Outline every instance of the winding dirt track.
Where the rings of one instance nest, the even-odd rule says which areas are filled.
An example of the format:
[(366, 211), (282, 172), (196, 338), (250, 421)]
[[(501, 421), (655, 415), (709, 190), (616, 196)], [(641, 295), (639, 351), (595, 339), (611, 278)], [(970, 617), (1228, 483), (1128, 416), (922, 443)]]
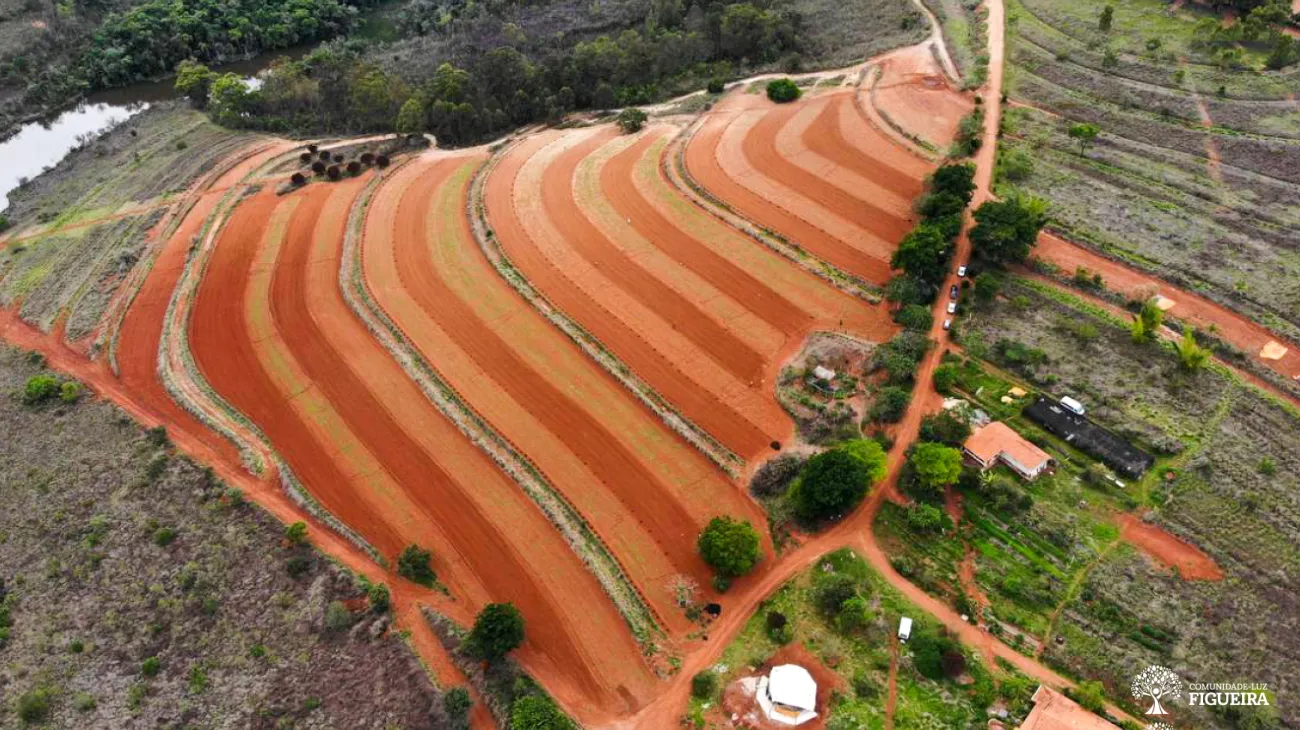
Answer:
[(693, 538), (708, 519), (723, 512), (761, 520), (758, 510), (698, 453), (642, 408), (610, 375), (593, 363), (496, 275), (473, 239), (465, 212), (470, 175), (483, 163), (481, 154), (418, 160), (386, 182), (369, 211), (363, 247), (364, 272), (377, 301), (465, 400), (529, 457), (588, 519), (653, 603), (670, 631), (688, 628), (668, 585), (674, 574), (687, 574), (704, 585), (709, 573), (693, 549)]
[[(191, 334), (200, 368), (218, 391), (257, 422), (307, 486), (332, 511), (390, 554), (405, 543), (433, 534), (436, 566), (459, 600), (471, 604), (453, 612), (466, 621), (472, 607), (489, 600), (510, 600), (520, 607), (530, 625), (530, 642), (519, 654), (524, 663), (552, 679), (547, 685), (568, 704), (620, 710), (619, 686), (642, 687), (649, 678), (634, 641), (597, 584), (541, 514), (495, 466), (439, 414), (348, 309), (336, 284), (346, 212), (361, 186), (360, 180), (333, 186), (317, 185), (277, 203), (272, 195), (260, 195), (242, 204), (224, 231), (197, 300)], [(337, 466), (348, 459), (330, 451), (334, 444), (314, 443), (291, 405), (302, 393), (285, 391), (260, 364), (247, 325), (236, 308), (247, 296), (249, 273), (260, 245), (270, 243), (264, 229), (273, 207), (295, 204), (270, 281), (269, 314), (296, 365), (310, 380), (299, 385), (317, 391), (403, 493), (416, 511), (396, 514), (369, 510), (393, 503), (371, 499)]]

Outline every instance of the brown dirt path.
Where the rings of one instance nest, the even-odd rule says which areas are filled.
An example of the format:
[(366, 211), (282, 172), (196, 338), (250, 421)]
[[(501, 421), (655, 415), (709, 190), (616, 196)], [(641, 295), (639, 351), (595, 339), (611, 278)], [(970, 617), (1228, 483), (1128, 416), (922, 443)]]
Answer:
[(1177, 569), (1180, 577), (1185, 580), (1218, 581), (1224, 579), (1224, 573), (1213, 559), (1198, 548), (1165, 531), (1156, 525), (1148, 524), (1132, 514), (1120, 513), (1115, 518), (1121, 529), (1120, 537), (1165, 566)]
[[(381, 197), (369, 213), (364, 251), (366, 275), (379, 302), (466, 399), (532, 460), (604, 536), (673, 629), (687, 628), (666, 584), (674, 574), (686, 574), (706, 584), (709, 573), (694, 551), (693, 537), (706, 520), (720, 512), (760, 516), (692, 447), (671, 435), (624, 392), (610, 375), (586, 360), (515, 293), (497, 279), (474, 241), (466, 218), (448, 218), (445, 212), (464, 210), (470, 175), (483, 158), (461, 158), (442, 163), (417, 163), (387, 196), (400, 199), (396, 205)], [(640, 434), (657, 430), (654, 440), (668, 440), (662, 448)], [(485, 318), (483, 300), (499, 311)], [(540, 361), (522, 351), (542, 354)], [(562, 351), (566, 357), (545, 357)], [(457, 364), (461, 352), (468, 362)]]
[[(1102, 275), (1106, 288), (1128, 296), (1159, 294), (1175, 302), (1169, 314), (1196, 327), (1207, 329), (1213, 326), (1219, 337), (1244, 351), (1257, 362), (1291, 378), (1300, 377), (1300, 348), (1246, 317), (1208, 299), (1176, 287), (1154, 276), (1135, 270), (1050, 233), (1040, 234), (1033, 256), (1055, 265), (1065, 272), (1072, 272), (1081, 266)], [(1263, 346), (1270, 341), (1277, 341), (1288, 349), (1280, 360), (1268, 360), (1257, 357)]]
[[(788, 207), (791, 201), (771, 198), (750, 188), (764, 181), (751, 178), (756, 174), (739, 150), (727, 149), (725, 166), (723, 160), (723, 141), (732, 125), (748, 113), (736, 107), (741, 102), (725, 99), (705, 116), (698, 130), (686, 146), (685, 167), (695, 181), (740, 214), (759, 225), (778, 232), (814, 255), (852, 274), (879, 285), (889, 278), (888, 262), (861, 250), (812, 222), (817, 212), (794, 212)], [(822, 221), (823, 227), (834, 221)]]
[(633, 639), (601, 589), (538, 509), (431, 405), (346, 306), (337, 282), (346, 213), (361, 184), (352, 189), (320, 187), (324, 216), (305, 205), (295, 213), (272, 286), (272, 312), (287, 343), (321, 391), (395, 478), (414, 493), (457, 552), (442, 563), (453, 588), (481, 583), (486, 592), (456, 595), (476, 606), (490, 600), (508, 600), (519, 606), (531, 628), (528, 641), (518, 654), (524, 665), (554, 678), (548, 687), (574, 705), (586, 704), (608, 710), (625, 708), (619, 690), (642, 691), (652, 680)]
[[(740, 454), (758, 454), (772, 439), (772, 435), (740, 413), (719, 394), (699, 384), (685, 369), (691, 363), (684, 357), (672, 359), (655, 347), (643, 332), (633, 331), (607, 309), (573, 284), (568, 275), (549, 259), (542, 246), (560, 245), (562, 238), (549, 222), (533, 216), (525, 224), (523, 210), (530, 210), (540, 203), (534, 193), (516, 190), (516, 182), (529, 159), (554, 138), (538, 134), (504, 156), (487, 179), (484, 194), (488, 221), (511, 260), (550, 301), (589, 331), (659, 393), (678, 408), (682, 414), (734, 452)], [(656, 328), (656, 342), (664, 342), (657, 333), (659, 328), (667, 326), (661, 318), (643, 323), (643, 330)]]

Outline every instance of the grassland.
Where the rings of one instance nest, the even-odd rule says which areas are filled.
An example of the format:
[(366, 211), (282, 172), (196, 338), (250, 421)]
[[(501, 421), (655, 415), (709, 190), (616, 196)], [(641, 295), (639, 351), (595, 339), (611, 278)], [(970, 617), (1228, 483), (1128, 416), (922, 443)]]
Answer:
[[(30, 407), (8, 394), (21, 390), (27, 377), (43, 372), (37, 360), (5, 347), (0, 356), (0, 510), (0, 688), (0, 726), (52, 728), (190, 726), (197, 722), (212, 727), (425, 727), (444, 722), (440, 694), (404, 643), (388, 631), (388, 615), (368, 610), (355, 579), (308, 546), (295, 547), (284, 541), (284, 527), (170, 448), (162, 431), (144, 432), (112, 406), (84, 397), (79, 403)], [(41, 697), (44, 710), (20, 719), (19, 710)]]
[[(1194, 28), (1209, 13), (1189, 2), (1179, 10), (1157, 0), (1125, 0), (1115, 3), (1114, 25), (1109, 33), (1098, 28), (1100, 6), (1052, 0), (1011, 0), (1009, 8), (1008, 95), (1034, 108), (1011, 108), (1005, 119), (998, 178), (1000, 193), (1019, 188), (1052, 200), (1055, 226), (1074, 241), (1228, 305), (1292, 338), (1300, 331), (1300, 259), (1296, 258), (1294, 232), (1300, 221), (1300, 110), (1293, 99), (1300, 90), (1300, 68), (1264, 71), (1259, 44), (1245, 44), (1239, 64), (1227, 67), (1197, 41)], [(1084, 153), (1066, 131), (1074, 123), (1095, 123), (1102, 133)]]
[[(1061, 464), (1055, 476), (1024, 488), (1034, 504), (1020, 513), (976, 495), (966, 504), (972, 522), (995, 517), (1011, 536), (994, 550), (979, 549), (978, 582), (989, 593), (994, 615), (1051, 637), (1042, 659), (1072, 676), (1103, 681), (1113, 699), (1125, 701), (1130, 677), (1148, 663), (1168, 664), (1190, 681), (1266, 681), (1279, 695), (1294, 686), (1297, 577), (1300, 567), (1296, 521), (1300, 467), (1293, 445), (1300, 414), (1219, 366), (1185, 373), (1168, 345), (1134, 343), (1122, 321), (1067, 294), (1046, 295), (1036, 284), (1012, 279), (1000, 300), (970, 314), (959, 324), (966, 353), (993, 361), (1017, 379), (1056, 395), (1071, 394), (1087, 403), (1090, 416), (1157, 456), (1157, 465), (1139, 481), (1125, 485), (1088, 477), (1089, 458), (1033, 429), (1012, 413), (1010, 422), (1048, 450)], [(1185, 581), (1119, 541), (1107, 513), (1119, 509), (1135, 511), (1210, 554), (1227, 576), (1223, 581)], [(1037, 583), (1007, 584), (1005, 566), (1036, 566)], [(1247, 727), (1235, 719), (1196, 712), (1198, 726)], [(1256, 727), (1277, 727), (1277, 718), (1265, 713)], [(1295, 723), (1294, 711), (1281, 706), (1281, 720)]]

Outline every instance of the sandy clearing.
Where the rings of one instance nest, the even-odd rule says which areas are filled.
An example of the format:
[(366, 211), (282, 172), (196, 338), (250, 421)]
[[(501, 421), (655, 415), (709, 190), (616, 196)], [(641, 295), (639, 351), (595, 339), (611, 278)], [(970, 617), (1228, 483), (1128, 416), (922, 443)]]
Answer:
[[(1201, 328), (1214, 327), (1220, 337), (1249, 355), (1263, 365), (1292, 378), (1300, 376), (1300, 348), (1246, 317), (1203, 297), (1176, 287), (1152, 275), (1145, 274), (1078, 245), (1070, 243), (1052, 234), (1044, 232), (1039, 237), (1033, 252), (1034, 257), (1058, 266), (1063, 272), (1072, 272), (1081, 266), (1102, 275), (1106, 288), (1128, 296), (1160, 294), (1176, 303), (1168, 312), (1176, 318)], [(1279, 360), (1260, 359), (1256, 356), (1269, 341), (1280, 341), (1289, 351)]]
[[(569, 248), (587, 264), (584, 271), (588, 278), (596, 279), (595, 270), (599, 271), (600, 280), (597, 286), (616, 287), (647, 311), (657, 313), (701, 353), (707, 356), (740, 380), (751, 382), (761, 373), (762, 359), (760, 354), (746, 345), (723, 326), (701, 312), (663, 283), (639, 267), (613, 245), (583, 213), (576, 199), (572, 184), (579, 163), (596, 149), (617, 135), (617, 127), (607, 126), (592, 132), (582, 132), (580, 141), (553, 156), (539, 155), (535, 158), (546, 163), (540, 178), (541, 199), (548, 216), (562, 234)], [(519, 181), (523, 187), (516, 187), (516, 196), (529, 195), (538, 190), (526, 171)]]
[[(952, 143), (959, 120), (975, 108), (973, 98), (956, 90), (938, 66), (928, 47), (921, 45), (898, 50), (878, 60), (876, 65), (882, 70), (869, 99), (865, 100), (908, 132), (937, 146), (942, 150)], [(995, 62), (990, 61), (990, 73)]]
[(1146, 523), (1131, 514), (1123, 513), (1115, 516), (1121, 528), (1120, 536), (1126, 542), (1130, 543), (1165, 567), (1176, 568), (1181, 578), (1185, 580), (1201, 580), (1216, 581), (1224, 579), (1224, 573), (1212, 558), (1196, 547), (1154, 525)]
[[(626, 208), (636, 226), (651, 226), (656, 240), (664, 241), (684, 237), (690, 240), (687, 250), (693, 258), (711, 253), (722, 259), (724, 265), (735, 268), (741, 276), (750, 276), (761, 288), (743, 293), (745, 300), (754, 302), (774, 297), (787, 301), (798, 313), (799, 321), (789, 320), (787, 331), (801, 333), (790, 338), (801, 342), (812, 328), (841, 330), (874, 341), (887, 340), (896, 330), (886, 310), (843, 292), (700, 209), (665, 177), (661, 164), (663, 156), (671, 153), (666, 137), (660, 137), (645, 146), (635, 168), (623, 174), (632, 176), (636, 197), (623, 193), (610, 195), (617, 205), (631, 200), (637, 203)], [(678, 232), (674, 233), (661, 226), (666, 223)]]
[(520, 607), (532, 629), (519, 659), (540, 673), (554, 675), (553, 690), (574, 705), (588, 704), (611, 709), (625, 706), (618, 696), (618, 687), (638, 687), (649, 681), (649, 672), (620, 616), (592, 577), (537, 508), (433, 407), (349, 310), (337, 285), (345, 220), (350, 204), (362, 185), (360, 180), (308, 192), (329, 200), (317, 217), (306, 204), (293, 216), (287, 240), (272, 283), (272, 307), (277, 325), (297, 359), (352, 430), (433, 518), (433, 524), (459, 552), (434, 561), (454, 588), (481, 583), (486, 593), (456, 593), (458, 598), (477, 606), (489, 600), (510, 600)]
[(604, 236), (609, 243), (623, 253), (625, 257), (654, 279), (671, 289), (675, 294), (718, 323), (762, 358), (784, 341), (784, 334), (752, 311), (746, 302), (733, 297), (664, 252), (661, 243), (642, 234), (628, 216), (616, 209), (609, 197), (610, 193), (619, 194), (622, 181), (612, 190), (604, 185), (607, 178), (604, 172), (611, 158), (618, 156), (639, 141), (639, 137), (620, 135), (596, 149), (579, 163), (574, 176), (574, 197), (583, 214)]
[[(545, 155), (536, 154), (558, 138), (553, 134), (542, 134), (525, 141), (501, 160), (487, 180), (485, 198), (488, 220), (514, 265), (519, 268), (548, 299), (591, 333), (690, 420), (734, 452), (743, 455), (757, 454), (773, 439), (760, 419), (740, 412), (728, 397), (728, 391), (743, 392), (747, 386), (721, 371), (717, 364), (695, 349), (662, 318), (641, 308), (642, 315), (625, 324), (600, 302), (617, 298), (621, 292), (610, 284), (595, 292), (574, 286), (588, 280), (584, 277), (573, 279), (583, 266), (564, 244), (564, 237), (552, 224), (536, 192), (546, 161), (558, 148)], [(637, 304), (623, 300), (619, 311), (632, 310)], [(548, 256), (566, 254), (572, 258), (552, 262)], [(573, 134), (566, 139), (570, 143), (581, 138)], [(706, 374), (713, 382), (698, 382)]]
[(708, 571), (693, 550), (693, 539), (697, 529), (737, 492), (699, 454), (638, 407), (607, 373), (582, 358), (581, 353), (496, 276), (474, 241), (464, 213), (470, 175), (482, 162), (482, 157), (463, 157), (445, 162), (418, 164), (394, 183), (396, 190), (377, 199), (366, 222), (365, 271), (379, 302), (466, 400), (537, 465), (608, 543), (673, 630), (688, 627), (667, 585), (674, 574), (685, 573), (705, 583)]
[[(775, 138), (759, 140), (766, 145), (770, 142), (784, 170), (787, 163), (819, 182), (827, 195), (832, 195), (837, 204), (848, 204), (848, 210), (840, 214), (869, 230), (887, 230), (886, 238), (901, 237), (911, 226), (907, 219), (911, 216), (914, 194), (909, 194), (916, 182), (881, 164), (865, 175), (843, 163), (846, 159), (859, 161), (860, 149), (853, 143), (840, 148), (834, 135), (817, 137), (821, 149), (813, 150), (804, 140), (812, 136), (807, 131), (814, 121), (824, 117), (838, 122), (839, 110), (851, 103), (851, 94), (839, 93), (832, 96), (821, 96), (799, 109), (791, 109), (783, 118), (772, 114), (763, 122), (775, 130)], [(792, 186), (803, 191), (802, 180), (791, 180)], [(881, 229), (886, 223), (890, 228)], [(765, 126), (760, 124), (756, 132)]]
[[(723, 102), (705, 117), (703, 124), (688, 143), (685, 152), (686, 168), (695, 181), (746, 218), (780, 234), (803, 249), (845, 271), (873, 283), (883, 284), (890, 276), (888, 261), (867, 253), (842, 240), (840, 236), (851, 238), (858, 232), (856, 228), (829, 215), (818, 218), (818, 225), (785, 207), (791, 194), (756, 173), (740, 149), (745, 127), (733, 128), (755, 113), (724, 113)], [(826, 229), (838, 222), (839, 235)]]

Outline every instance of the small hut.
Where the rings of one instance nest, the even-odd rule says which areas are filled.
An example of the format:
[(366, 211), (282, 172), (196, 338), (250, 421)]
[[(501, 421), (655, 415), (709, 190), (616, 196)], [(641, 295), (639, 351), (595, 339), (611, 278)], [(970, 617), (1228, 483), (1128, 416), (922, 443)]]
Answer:
[(799, 726), (817, 717), (816, 707), (817, 685), (809, 672), (799, 665), (787, 664), (773, 667), (767, 676), (759, 679), (757, 690), (757, 700), (765, 716), (772, 721), (789, 726)]

